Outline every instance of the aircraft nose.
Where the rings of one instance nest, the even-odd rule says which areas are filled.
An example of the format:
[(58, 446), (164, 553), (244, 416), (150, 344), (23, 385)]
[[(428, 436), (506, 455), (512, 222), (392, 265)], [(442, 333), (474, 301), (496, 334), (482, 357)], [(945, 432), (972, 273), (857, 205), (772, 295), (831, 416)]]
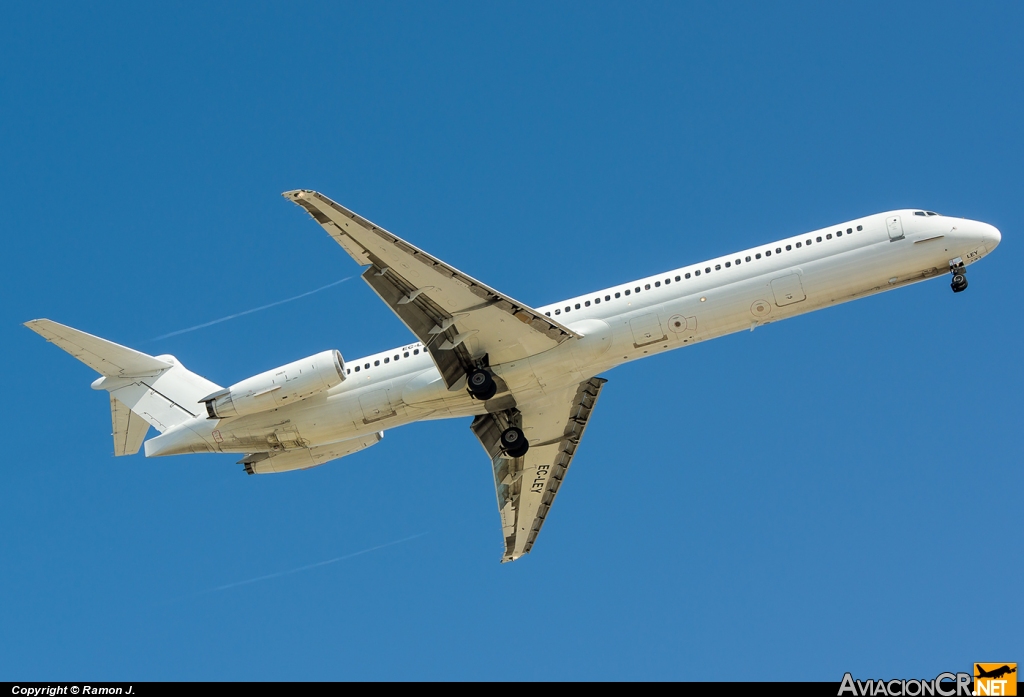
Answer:
[(997, 228), (991, 225), (982, 223), (981, 228), (982, 226), (982, 236), (985, 244), (990, 253), (1001, 242), (1001, 233)]

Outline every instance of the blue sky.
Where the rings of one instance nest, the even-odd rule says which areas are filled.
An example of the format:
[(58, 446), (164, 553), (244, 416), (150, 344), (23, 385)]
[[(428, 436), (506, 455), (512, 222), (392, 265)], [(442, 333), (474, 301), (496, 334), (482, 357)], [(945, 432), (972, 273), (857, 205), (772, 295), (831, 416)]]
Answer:
[[(1019, 3), (637, 4), (196, 3), (5, 6), (0, 27), (0, 216), (7, 264), (1, 276), (7, 453), (0, 468), (0, 679), (811, 679), (929, 677), (979, 661), (1021, 661), (1022, 487), (1021, 243), (1024, 10)], [(232, 456), (113, 458), (106, 395), (88, 389), (95, 374), (20, 325), (44, 316), (152, 353), (170, 353), (221, 385), (328, 348), (356, 357), (410, 341), (411, 335), (358, 278), (284, 305), (162, 340), (153, 338), (304, 293), (358, 272), (349, 257), (279, 192), (314, 188), (497, 288), (534, 306), (858, 216), (901, 207), (921, 207), (993, 223), (1004, 232), (999, 250), (970, 271), (970, 290), (955, 296), (936, 280), (615, 369), (535, 552), (517, 563), (500, 566), (501, 538), (489, 466), (465, 420), (410, 425), (364, 453), (303, 473), (247, 478)]]

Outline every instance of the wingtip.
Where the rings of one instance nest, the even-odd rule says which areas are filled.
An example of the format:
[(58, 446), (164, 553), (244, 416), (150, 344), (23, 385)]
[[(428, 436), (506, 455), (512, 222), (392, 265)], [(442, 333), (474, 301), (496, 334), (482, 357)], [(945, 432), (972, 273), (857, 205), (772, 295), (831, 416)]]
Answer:
[(316, 193), (311, 190), (298, 189), (296, 190), (292, 190), (286, 191), (281, 194), (284, 198), (294, 201), (299, 200), (307, 196)]
[(37, 318), (39, 319), (34, 319), (24, 322), (23, 326), (37, 333), (41, 333), (40, 332), (41, 325), (52, 323), (52, 321), (45, 318)]

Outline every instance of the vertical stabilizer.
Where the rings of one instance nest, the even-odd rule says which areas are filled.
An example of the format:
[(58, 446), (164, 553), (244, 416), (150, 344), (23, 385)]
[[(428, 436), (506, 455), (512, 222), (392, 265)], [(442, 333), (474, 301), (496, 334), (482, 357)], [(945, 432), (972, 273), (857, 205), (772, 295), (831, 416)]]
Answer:
[(162, 432), (206, 413), (200, 399), (220, 389), (218, 385), (188, 370), (172, 356), (155, 357), (46, 319), (27, 321), (26, 326), (104, 376), (92, 384), (93, 388), (109, 391), (115, 455), (129, 455), (138, 452), (150, 425)]

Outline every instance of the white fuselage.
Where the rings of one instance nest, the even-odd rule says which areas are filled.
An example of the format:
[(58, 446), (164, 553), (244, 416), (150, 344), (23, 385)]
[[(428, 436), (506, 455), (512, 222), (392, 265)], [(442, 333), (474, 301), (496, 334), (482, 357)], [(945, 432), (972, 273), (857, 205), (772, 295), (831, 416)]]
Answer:
[(236, 418), (208, 419), (204, 414), (147, 442), (147, 456), (195, 452), (255, 452), (272, 448), (311, 447), (340, 441), (421, 420), (469, 416), (507, 408), (593, 377), (622, 363), (784, 319), (948, 273), (951, 261), (960, 257), (967, 266), (991, 252), (1000, 241), (999, 231), (985, 223), (900, 209), (859, 219), (536, 308), (582, 335), (582, 339), (566, 341), (539, 356), (490, 366), (509, 390), (488, 402), (474, 400), (460, 383), (449, 391), (422, 344), (415, 343), (345, 363), (345, 381), (328, 391), (282, 408)]

